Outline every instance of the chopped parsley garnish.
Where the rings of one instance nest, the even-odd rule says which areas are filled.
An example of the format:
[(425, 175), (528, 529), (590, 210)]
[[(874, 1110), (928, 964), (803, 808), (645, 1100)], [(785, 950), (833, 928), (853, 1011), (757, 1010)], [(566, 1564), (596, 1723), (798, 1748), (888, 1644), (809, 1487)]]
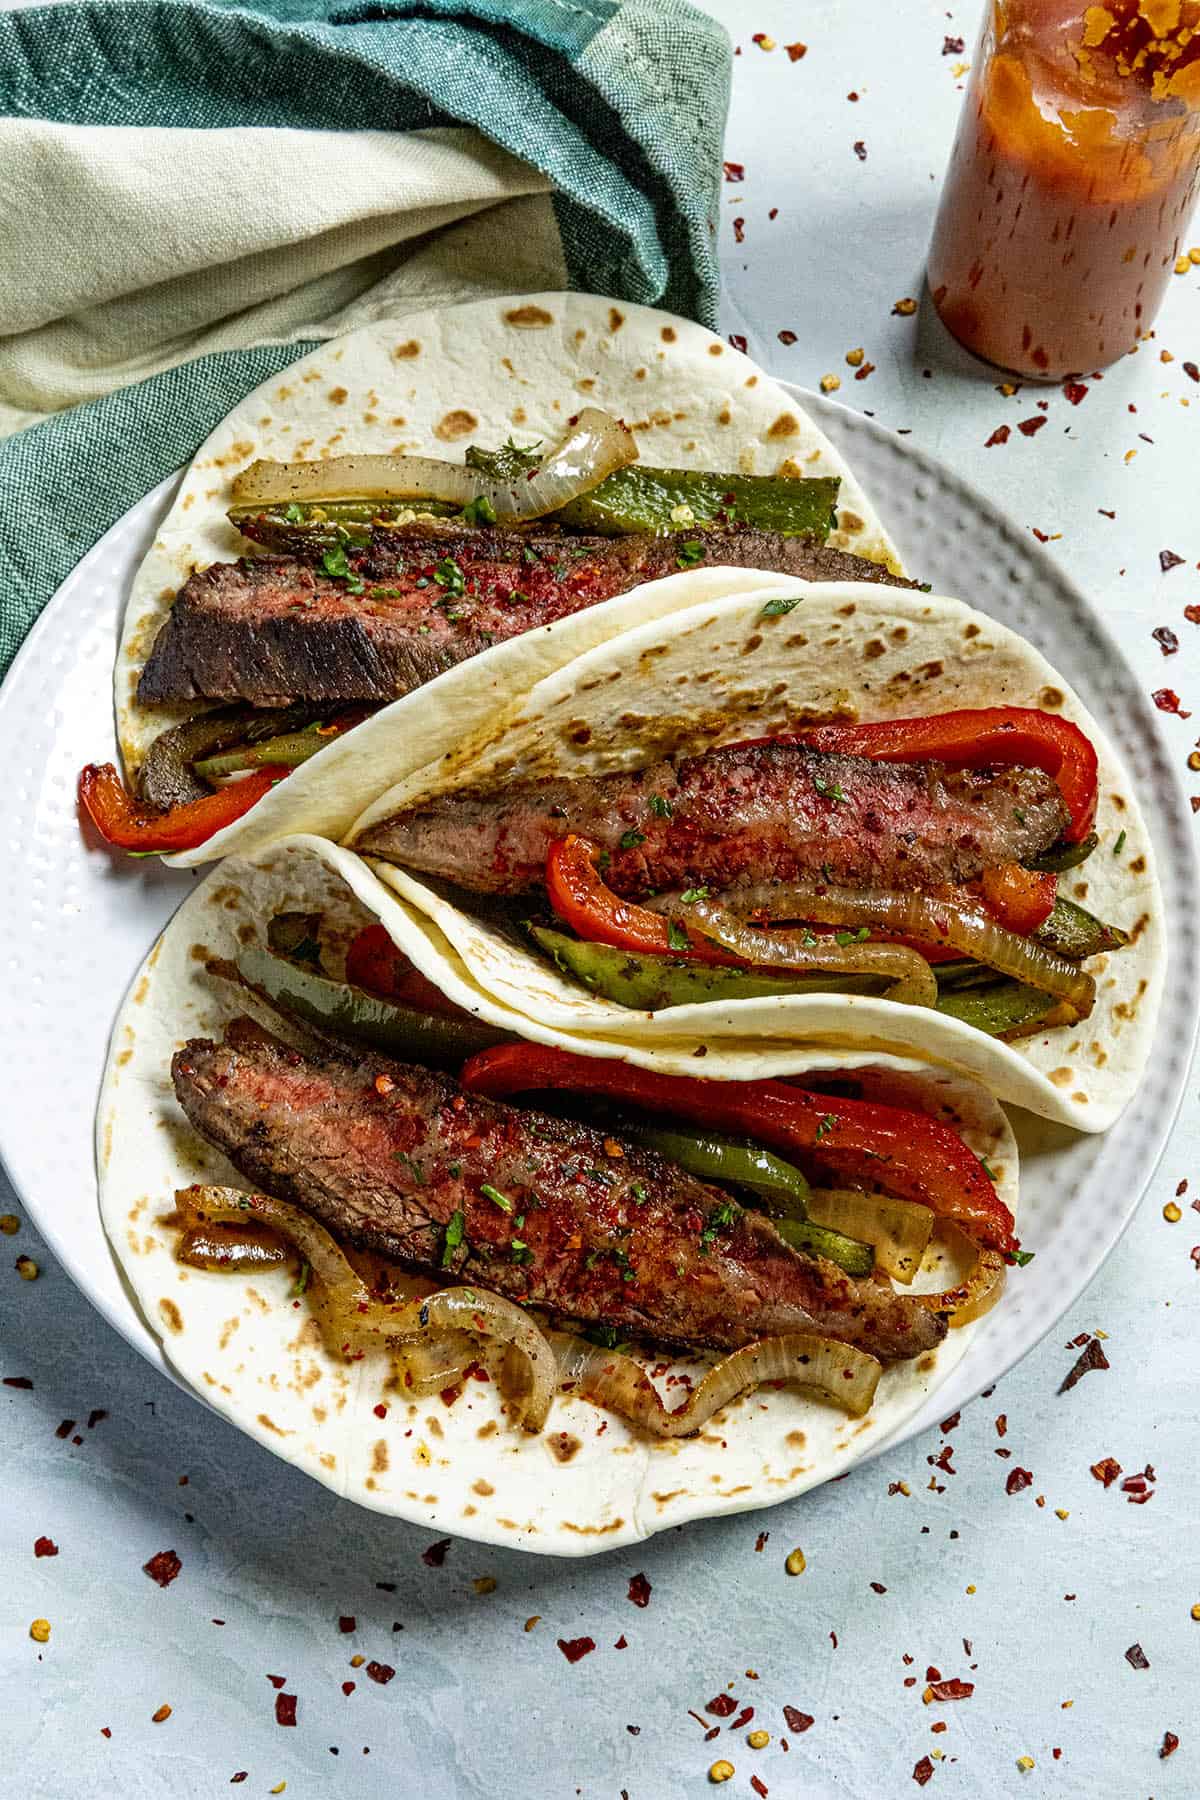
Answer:
[(687, 540), (679, 546), (677, 557), (677, 564), (680, 569), (684, 569), (695, 566), (705, 558), (705, 546), (701, 540)]
[(814, 773), (811, 778), (814, 789), (821, 796), (829, 799), (836, 804), (845, 802), (847, 797), (839, 783), (826, 781), (821, 775)]
[(870, 936), (870, 928), (862, 925), (857, 932), (843, 931), (836, 933), (834, 941), (840, 948), (856, 942), (863, 942), (868, 940)]
[(465, 1242), (465, 1214), (460, 1210), (456, 1210), (451, 1216), (446, 1225), (441, 1263), (442, 1268), (449, 1268), (453, 1262), (454, 1252)]
[(359, 594), (364, 591), (364, 582), (349, 565), (344, 544), (339, 544), (323, 552), (322, 565), (325, 572), (333, 578), (345, 580), (348, 593)]
[(402, 1150), (398, 1150), (393, 1153), (394, 1159), (406, 1165), (409, 1169), (414, 1179), (418, 1185), (425, 1185), (425, 1177), (420, 1166), (410, 1154)]
[(300, 1271), (295, 1281), (289, 1289), (289, 1297), (301, 1297), (308, 1287), (311, 1274), (311, 1265), (305, 1260), (301, 1265)]
[(304, 509), (297, 501), (288, 504), (284, 511), (284, 518), (286, 522), (295, 524), (304, 521)]
[(1013, 1260), (1017, 1267), (1026, 1267), (1034, 1258), (1036, 1253), (1023, 1250), (1017, 1250), (1013, 1255)]
[(491, 1201), (502, 1210), (507, 1213), (512, 1213), (512, 1203), (509, 1198), (493, 1186), (485, 1183), (481, 1185), (480, 1191), (483, 1196)]
[(645, 842), (645, 836), (634, 828), (623, 834), (618, 842), (621, 850), (630, 850), (636, 848)]
[(452, 1178), (456, 1179), (460, 1177), (462, 1172), (461, 1164), (457, 1163), (448, 1164), (448, 1172)]
[(837, 1124), (836, 1115), (826, 1114), (818, 1122), (815, 1132), (815, 1142), (819, 1143)]
[(523, 1240), (514, 1237), (510, 1242), (511, 1261), (518, 1264), (526, 1264), (533, 1261), (533, 1252)]
[(737, 1208), (731, 1201), (718, 1205), (710, 1215), (709, 1220), (700, 1235), (700, 1249), (702, 1254), (706, 1254), (711, 1244), (715, 1239), (719, 1230), (733, 1222), (737, 1215)]
[(1127, 835), (1125, 829), (1122, 829), (1114, 843), (1112, 854), (1115, 856), (1120, 855), (1124, 847)]
[(465, 592), (465, 580), (462, 569), (455, 559), (448, 556), (436, 565), (433, 572), (433, 581), (444, 589), (448, 597), (462, 597)]
[(463, 507), (463, 519), (470, 526), (480, 526), (494, 524), (497, 516), (493, 505), (487, 495), (480, 495)]
[(668, 925), (668, 945), (671, 950), (686, 951), (690, 946), (690, 940), (686, 931), (675, 920), (669, 920)]
[(681, 903), (691, 905), (698, 901), (708, 899), (710, 891), (707, 886), (686, 889), (681, 896)]
[(612, 1171), (596, 1167), (592, 1167), (583, 1172), (590, 1178), (599, 1181), (606, 1185), (613, 1185), (618, 1178)]
[(775, 597), (768, 601), (763, 607), (760, 617), (765, 618), (777, 617), (787, 615), (799, 605), (803, 596)]
[(541, 558), (539, 553), (527, 544), (522, 550), (522, 560), (526, 565), (535, 566), (540, 564)]
[(997, 1180), (997, 1176), (985, 1158), (981, 1157), (979, 1160), (982, 1167), (989, 1178), (994, 1182)]
[(802, 941), (805, 947), (815, 947), (819, 941), (818, 936), (806, 927), (804, 930)]
[(586, 1340), (602, 1348), (609, 1349), (618, 1349), (621, 1345), (620, 1335), (615, 1327), (602, 1324), (596, 1324), (588, 1327), (580, 1333)]
[(662, 795), (654, 794), (650, 800), (650, 810), (658, 817), (669, 819), (673, 816), (673, 809), (671, 805)]
[(639, 1204), (645, 1204), (649, 1198), (645, 1185), (642, 1181), (639, 1180), (632, 1183), (629, 1190), (632, 1198)]
[(611, 863), (611, 855), (607, 850), (603, 850), (597, 860), (597, 868), (602, 871), (608, 868)]
[(1026, 815), (1023, 809), (1019, 808), (1013, 808), (1013, 817), (1018, 824), (1023, 826), (1026, 821)]

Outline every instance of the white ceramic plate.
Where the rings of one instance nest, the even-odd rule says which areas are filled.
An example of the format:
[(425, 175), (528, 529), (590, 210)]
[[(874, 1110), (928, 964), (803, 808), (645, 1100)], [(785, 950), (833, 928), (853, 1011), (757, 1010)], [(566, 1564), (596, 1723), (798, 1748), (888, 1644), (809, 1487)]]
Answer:
[[(111, 672), (119, 619), (129, 583), (173, 494), (175, 478), (161, 484), (104, 536), (59, 591), (25, 644), (0, 692), (0, 767), (4, 768), (0, 913), (5, 922), (6, 1030), (0, 1043), (0, 1152), (27, 1209), (76, 1283), (138, 1352), (169, 1374), (158, 1340), (145, 1324), (109, 1251), (97, 1210), (92, 1145), (93, 1116), (112, 1018), (130, 978), (155, 936), (196, 878), (149, 861), (119, 864), (83, 843), (76, 814), (75, 781), (80, 766), (112, 745)], [(1062, 672), (1109, 731), (1129, 769), (1151, 823), (1162, 882), (1171, 965), (1155, 1054), (1134, 1104), (1106, 1136), (1086, 1138), (1020, 1114), (1014, 1119), (1022, 1149), (1021, 1234), (1036, 1254), (934, 1397), (890, 1441), (903, 1442), (965, 1403), (1027, 1353), (1076, 1299), (1118, 1239), (1152, 1175), (1179, 1105), (1196, 1031), (1200, 937), (1192, 903), (1197, 881), (1184, 801), (1152, 712), (1122, 656), (1080, 591), (990, 503), (912, 445), (829, 401), (794, 390), (853, 466), (918, 576), (979, 606), (1030, 638)]]

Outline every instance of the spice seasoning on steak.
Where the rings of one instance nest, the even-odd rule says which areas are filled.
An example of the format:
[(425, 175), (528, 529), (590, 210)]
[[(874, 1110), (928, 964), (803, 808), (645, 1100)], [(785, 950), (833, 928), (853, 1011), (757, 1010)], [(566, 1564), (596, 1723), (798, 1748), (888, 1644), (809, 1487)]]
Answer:
[[(913, 1356), (941, 1341), (946, 1321), (884, 1283), (856, 1281), (828, 1262), (790, 1250), (766, 1218), (737, 1208), (726, 1193), (685, 1173), (655, 1153), (592, 1128), (463, 1092), (446, 1077), (352, 1049), (302, 1056), (244, 1017), (230, 1023), (223, 1044), (192, 1039), (172, 1059), (175, 1091), (188, 1118), (253, 1184), (305, 1209), (345, 1242), (379, 1252), (407, 1266), (470, 1281), (571, 1319), (595, 1322), (680, 1345), (733, 1349), (773, 1333), (816, 1329), (888, 1359)], [(512, 1210), (496, 1205), (485, 1189), (504, 1194)], [(456, 1219), (462, 1222), (453, 1248), (447, 1230)]]
[(476, 892), (521, 893), (541, 883), (549, 843), (573, 831), (608, 852), (604, 883), (626, 899), (673, 887), (730, 886), (819, 875), (832, 884), (928, 887), (971, 880), (990, 866), (1027, 860), (1051, 846), (1069, 820), (1056, 782), (1039, 771), (1022, 769), (944, 771), (938, 764), (891, 763), (769, 742), (719, 749), (697, 757), (655, 763), (640, 771), (577, 780), (553, 779), (482, 794), (461, 791), (369, 827), (354, 846), (361, 852), (445, 878)]

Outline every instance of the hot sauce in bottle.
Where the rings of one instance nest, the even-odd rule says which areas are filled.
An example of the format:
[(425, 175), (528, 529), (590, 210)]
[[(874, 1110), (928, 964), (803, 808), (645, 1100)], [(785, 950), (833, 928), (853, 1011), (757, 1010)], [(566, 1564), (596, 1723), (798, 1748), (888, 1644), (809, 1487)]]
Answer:
[(927, 283), (947, 329), (976, 355), (1027, 378), (1050, 379), (1110, 363), (1134, 347), (1153, 319), (1182, 247), (1200, 176), (1200, 0), (1111, 0), (1084, 8), (1070, 0), (990, 0), (929, 252)]

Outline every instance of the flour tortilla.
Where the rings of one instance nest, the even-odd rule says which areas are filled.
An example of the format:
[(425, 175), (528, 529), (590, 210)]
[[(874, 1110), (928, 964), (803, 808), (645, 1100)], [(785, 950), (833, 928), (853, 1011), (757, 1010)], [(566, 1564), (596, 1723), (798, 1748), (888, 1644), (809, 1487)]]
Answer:
[[(143, 708), (136, 703), (136, 682), (178, 589), (193, 570), (246, 554), (249, 545), (226, 519), (234, 478), (255, 459), (312, 460), (348, 452), (414, 452), (460, 461), (469, 443), (552, 442), (583, 403), (598, 405), (627, 420), (646, 463), (759, 474), (836, 475), (842, 480), (832, 545), (900, 570), (898, 553), (838, 452), (788, 395), (750, 360), (698, 324), (652, 309), (576, 293), (484, 300), (372, 324), (323, 344), (245, 397), (202, 445), (132, 586), (115, 671), (116, 732), (127, 775), (133, 778), (152, 740), (168, 725), (207, 709), (203, 705)], [(407, 716), (391, 731), (386, 708), (345, 743), (330, 747), (255, 808), (252, 819), (221, 834), (190, 860), (203, 861), (233, 849), (246, 851), (288, 832), (314, 830), (337, 838), (353, 816), (344, 799), (357, 793), (359, 803), (406, 772), (386, 760), (404, 747)], [(634, 618), (623, 597), (561, 623), (488, 653), (502, 678), (492, 684), (481, 674), (472, 704), (481, 708), (493, 694), (524, 693), (546, 670), (546, 656), (570, 656)], [(362, 786), (364, 772), (383, 758), (377, 784)]]
[[(379, 920), (399, 939), (409, 914), (356, 856), (318, 839), (283, 840), (253, 860), (232, 859), (211, 873), (179, 910), (139, 972), (116, 1021), (96, 1124), (101, 1210), (110, 1242), (143, 1313), (176, 1371), (201, 1397), (260, 1443), (341, 1494), (371, 1508), (462, 1536), (566, 1556), (610, 1549), (695, 1518), (771, 1504), (827, 1480), (879, 1446), (919, 1408), (990, 1320), (952, 1332), (932, 1355), (885, 1370), (871, 1414), (858, 1421), (796, 1391), (765, 1389), (733, 1404), (696, 1439), (657, 1444), (584, 1400), (556, 1397), (545, 1433), (533, 1439), (513, 1430), (502, 1415), (495, 1386), (469, 1381), (456, 1404), (412, 1403), (386, 1390), (387, 1358), (373, 1351), (357, 1364), (330, 1357), (306, 1311), (287, 1294), (291, 1276), (279, 1269), (254, 1274), (208, 1273), (175, 1262), (174, 1235), (162, 1222), (177, 1188), (196, 1180), (247, 1185), (189, 1126), (174, 1097), (168, 1071), (172, 1053), (188, 1036), (216, 1034), (243, 1005), (203, 970), (206, 956), (236, 956), (247, 944), (262, 944), (274, 911), (320, 909), (336, 942)], [(1001, 1197), (1016, 1211), (1018, 1167), (1016, 1144), (1001, 1109), (977, 1083), (892, 1056), (825, 1053), (794, 1066), (854, 1070), (877, 1097), (928, 1111), (954, 1125), (994, 1172)], [(514, 1015), (487, 995), (447, 947), (416, 944), (416, 960), (454, 999), (485, 1019), (511, 1025)], [(619, 1046), (529, 1027), (527, 1035), (599, 1055), (627, 1054)], [(710, 1074), (738, 1074), (746, 1065), (714, 1045)], [(952, 1275), (945, 1262), (923, 1271), (919, 1285), (941, 1289)], [(697, 1073), (686, 1052), (668, 1049), (655, 1064)]]
[(1099, 847), (1084, 865), (1061, 876), (1061, 892), (1134, 935), (1130, 947), (1088, 964), (1097, 977), (1097, 1003), (1088, 1021), (1005, 1044), (931, 1011), (872, 997), (825, 995), (770, 997), (639, 1012), (602, 999), (404, 870), (373, 863), (380, 879), (430, 922), (479, 984), (519, 1016), (584, 1038), (634, 1044), (649, 1057), (668, 1042), (741, 1047), (739, 1067), (747, 1077), (779, 1073), (814, 1044), (917, 1055), (982, 1080), (998, 1098), (1084, 1131), (1106, 1130), (1132, 1095), (1149, 1055), (1166, 967), (1161, 901), (1146, 824), (1118, 757), (1082, 704), (1042, 656), (1014, 632), (955, 600), (862, 583), (812, 584), (778, 581), (777, 585), (681, 608), (592, 649), (537, 684), (484, 746), (474, 742), (470, 759), (419, 769), (369, 805), (348, 836), (352, 844), (368, 825), (440, 793), (550, 775), (580, 776), (639, 767), (667, 753), (694, 754), (721, 743), (787, 730), (814, 718), (837, 716), (869, 720), (1000, 705), (1042, 708), (1078, 723), (1096, 748), (1100, 765)]

